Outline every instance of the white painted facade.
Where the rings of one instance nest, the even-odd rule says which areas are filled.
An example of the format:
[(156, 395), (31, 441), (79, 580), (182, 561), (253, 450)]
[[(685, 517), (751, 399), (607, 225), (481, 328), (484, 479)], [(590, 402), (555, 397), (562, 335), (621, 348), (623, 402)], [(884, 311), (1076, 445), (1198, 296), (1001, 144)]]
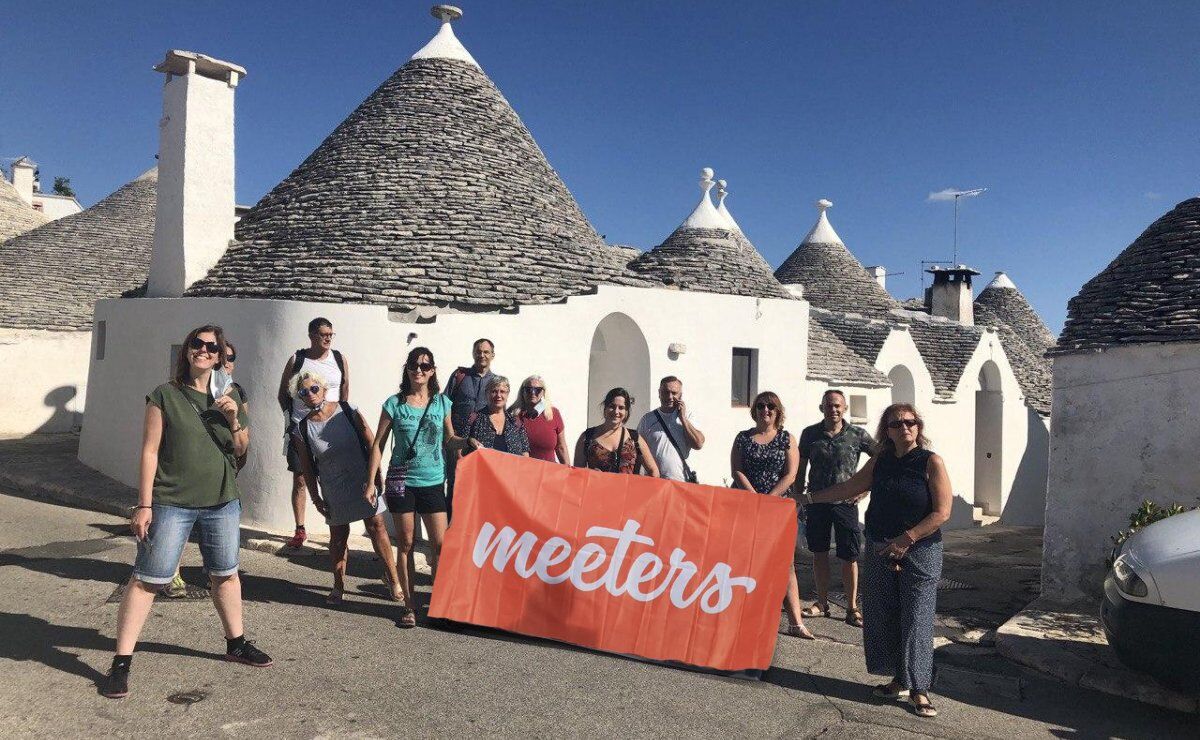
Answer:
[(0, 328), (0, 372), (11, 391), (6, 396), (0, 416), (0, 435), (69, 432), (80, 428), (85, 399), (92, 331), (50, 331)]
[(77, 213), (83, 210), (76, 198), (70, 196), (66, 196), (49, 193), (35, 192), (33, 196), (33, 205), (35, 209), (39, 210), (52, 220), (56, 220), (63, 217)]
[(1102, 590), (1105, 558), (1113, 546), (1112, 536), (1128, 526), (1128, 516), (1147, 498), (1161, 505), (1177, 503), (1192, 506), (1200, 505), (1200, 457), (1195, 450), (1200, 434), (1200, 407), (1195, 390), (1200, 387), (1200, 343), (1183, 342), (1167, 344), (1135, 344), (1112, 347), (1103, 351), (1055, 356), (1049, 475), (1049, 498), (1046, 509), (1042, 595), (1065, 601), (1094, 596)]

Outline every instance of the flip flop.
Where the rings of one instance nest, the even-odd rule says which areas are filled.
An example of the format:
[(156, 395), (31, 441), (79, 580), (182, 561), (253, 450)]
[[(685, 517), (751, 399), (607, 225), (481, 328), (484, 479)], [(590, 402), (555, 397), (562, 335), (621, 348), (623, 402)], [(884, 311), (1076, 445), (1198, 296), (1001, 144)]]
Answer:
[(802, 610), (801, 614), (806, 617), (815, 617), (822, 616), (828, 618), (830, 617), (830, 608), (827, 603), (823, 610), (816, 602), (814, 604)]

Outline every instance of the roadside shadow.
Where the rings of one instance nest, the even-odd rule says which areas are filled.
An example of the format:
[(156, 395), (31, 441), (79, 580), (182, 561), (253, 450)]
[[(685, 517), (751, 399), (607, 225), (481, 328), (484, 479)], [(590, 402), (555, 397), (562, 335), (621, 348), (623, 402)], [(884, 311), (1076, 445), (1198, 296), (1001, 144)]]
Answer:
[(133, 566), (127, 562), (111, 562), (92, 558), (76, 557), (27, 557), (11, 552), (0, 553), (0, 567), (15, 566), (73, 581), (92, 581), (121, 584), (128, 580)]
[(49, 391), (44, 398), (44, 405), (52, 410), (50, 417), (39, 425), (31, 434), (38, 434), (72, 432), (78, 427), (81, 415), (68, 409), (68, 405), (78, 394), (77, 386), (71, 385), (69, 386), (60, 386)]
[[(26, 661), (40, 663), (51, 668), (95, 683), (106, 675), (84, 661), (76, 650), (91, 650), (110, 652), (114, 649), (114, 639), (101, 634), (98, 629), (55, 624), (31, 615), (0, 612), (0, 633), (6, 637), (0, 644), (0, 657), (15, 661)], [(221, 654), (203, 652), (181, 646), (152, 642), (138, 642), (137, 651), (170, 655), (211, 659), (221, 659)]]

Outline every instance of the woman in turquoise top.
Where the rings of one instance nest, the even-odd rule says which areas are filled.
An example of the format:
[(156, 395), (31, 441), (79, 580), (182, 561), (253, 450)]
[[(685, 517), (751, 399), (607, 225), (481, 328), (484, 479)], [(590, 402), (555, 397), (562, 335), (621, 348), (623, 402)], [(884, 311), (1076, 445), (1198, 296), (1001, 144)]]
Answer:
[[(370, 456), (366, 481), (373, 481), (381, 466), (384, 445), (390, 432), (394, 431), (395, 437), (385, 485), (386, 506), (393, 516), (397, 541), (397, 561), (399, 580), (403, 591), (405, 608), (400, 621), (402, 628), (416, 625), (412, 586), (414, 571), (409, 559), (413, 548), (416, 513), (421, 514), (430, 541), (431, 569), (435, 573), (447, 523), (445, 488), (445, 450), (447, 446), (462, 448), (464, 440), (454, 435), (450, 417), (451, 401), (440, 393), (433, 353), (426, 347), (416, 347), (409, 354), (404, 367), (400, 392), (384, 402)], [(374, 506), (377, 494), (373, 485), (367, 485), (363, 493), (368, 502)]]

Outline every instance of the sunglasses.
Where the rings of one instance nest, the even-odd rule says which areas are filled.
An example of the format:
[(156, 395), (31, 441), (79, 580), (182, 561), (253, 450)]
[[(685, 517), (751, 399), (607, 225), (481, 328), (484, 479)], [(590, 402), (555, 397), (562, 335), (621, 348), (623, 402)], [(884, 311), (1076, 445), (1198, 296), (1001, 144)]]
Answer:
[(201, 351), (206, 351), (210, 354), (219, 354), (220, 346), (215, 342), (206, 342), (198, 337), (194, 337), (189, 341), (189, 346), (192, 350)]
[(769, 410), (774, 411), (778, 408), (774, 403), (766, 402), (760, 402), (755, 405), (755, 409), (760, 411), (765, 410)]
[(540, 387), (527, 386), (524, 390), (525, 393), (532, 395), (540, 395), (544, 390), (544, 388)]
[(315, 395), (323, 389), (318, 385), (313, 385), (307, 388), (303, 388), (299, 389), (298, 394), (302, 397), (306, 397), (310, 395)]
[(914, 419), (903, 419), (901, 420), (894, 420), (887, 423), (887, 428), (891, 430), (896, 430), (902, 427), (911, 428), (918, 426), (919, 422)]
[(226, 362), (228, 363), (232, 363), (236, 362), (236, 354), (226, 354)]
[(420, 371), (425, 372), (429, 372), (433, 371), (435, 367), (432, 363), (427, 362), (411, 363), (407, 366), (410, 371), (415, 372)]

